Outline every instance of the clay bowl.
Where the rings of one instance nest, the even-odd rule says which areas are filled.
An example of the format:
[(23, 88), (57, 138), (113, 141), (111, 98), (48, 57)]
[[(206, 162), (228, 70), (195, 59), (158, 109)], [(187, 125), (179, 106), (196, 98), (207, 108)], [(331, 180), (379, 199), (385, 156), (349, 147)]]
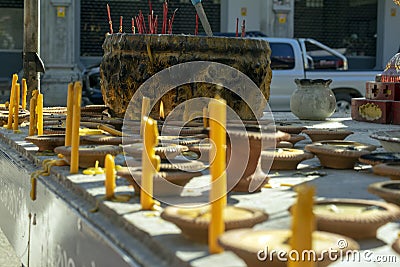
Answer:
[(400, 206), (400, 181), (384, 181), (386, 182), (382, 182), (374, 183), (369, 185), (368, 190), (369, 192), (378, 196), (390, 203), (396, 204)]
[(390, 179), (395, 180), (400, 180), (400, 163), (396, 162), (391, 162), (387, 163), (383, 163), (375, 165), (372, 168), (374, 174), (382, 176), (390, 177)]
[(374, 133), (369, 136), (372, 138), (378, 140), (384, 149), (389, 152), (400, 152), (400, 131), (396, 130), (398, 131), (379, 131)]
[[(96, 161), (99, 161), (99, 166), (104, 167), (104, 159), (107, 154), (116, 155), (121, 152), (121, 147), (117, 146), (107, 145), (84, 145), (79, 147), (79, 168), (87, 168), (95, 166)], [(63, 155), (65, 160), (70, 164), (71, 156), (71, 146), (59, 146), (54, 149), (54, 152), (58, 153)]]
[(65, 134), (57, 134), (55, 135), (39, 135), (29, 136), (25, 137), (25, 141), (31, 142), (37, 146), (38, 146), (38, 151), (41, 151), (52, 150), (56, 147), (65, 145)]
[(301, 161), (313, 158), (314, 154), (297, 149), (280, 149), (282, 148), (271, 151), (262, 151), (261, 155), (261, 159), (263, 170), (268, 167), (263, 165), (264, 162), (273, 160), (270, 170), (296, 170), (298, 165)]
[[(31, 142), (32, 143), (37, 146), (38, 146), (38, 151), (54, 150), (55, 148), (59, 146), (63, 146), (65, 143), (65, 134), (51, 134), (47, 135), (39, 135), (29, 136), (25, 137), (25, 141)], [(90, 143), (85, 140), (84, 140), (83, 136), (80, 136), (80, 145), (87, 145)]]
[(400, 236), (392, 245), (392, 249), (398, 253), (399, 255), (400, 253)]
[[(28, 111), (20, 109), (19, 111), (18, 118), (18, 124), (29, 121), (29, 115), (30, 113)], [(9, 111), (0, 111), (0, 123), (2, 123), (2, 125), (7, 124), (8, 120)]]
[(302, 131), (302, 133), (304, 133), (308, 135), (310, 139), (314, 142), (325, 140), (342, 140), (354, 133), (351, 131), (339, 129), (307, 129)]
[[(175, 224), (182, 232), (185, 237), (191, 240), (202, 243), (207, 243), (208, 239), (208, 229), (211, 217), (210, 210), (210, 206), (195, 207), (178, 207), (170, 206), (164, 209), (164, 210), (161, 214), (161, 218)], [(249, 228), (268, 219), (268, 214), (260, 210), (231, 206), (226, 206), (223, 214), (225, 225), (225, 231), (241, 228)]]
[(344, 235), (356, 239), (375, 238), (377, 229), (383, 225), (389, 222), (400, 218), (400, 207), (393, 204), (378, 201), (355, 199), (332, 199), (328, 200), (315, 201), (313, 210), (316, 219), (317, 229), (323, 231), (331, 232)]
[(104, 116), (98, 117), (94, 117), (92, 116), (88, 117), (82, 116), (81, 118), (81, 122), (90, 122), (95, 123), (108, 125), (112, 125), (115, 129), (120, 130), (121, 130), (123, 123), (123, 119), (121, 118), (109, 118)]
[(334, 140), (328, 140), (326, 141), (316, 142), (305, 146), (305, 150), (315, 154), (319, 159), (322, 166), (335, 169), (352, 169), (358, 160), (361, 155), (368, 154), (377, 148), (371, 145), (354, 142), (350, 141)]
[(381, 152), (377, 153), (373, 153), (362, 155), (359, 159), (360, 162), (365, 164), (374, 165), (375, 165), (383, 163), (400, 162), (400, 153), (392, 152)]
[(291, 134), (290, 139), (287, 141), (293, 144), (294, 147), (297, 142), (307, 139), (306, 138), (306, 137), (302, 135), (296, 134)]
[(105, 135), (86, 135), (81, 138), (90, 144), (109, 145), (118, 145), (122, 144), (122, 137), (117, 136)]
[(208, 134), (209, 131), (206, 128), (202, 127), (186, 127), (188, 126), (180, 127), (167, 126), (163, 127), (159, 130), (161, 135), (185, 136), (191, 136), (199, 134)]
[[(172, 159), (179, 155), (183, 152), (188, 150), (187, 146), (178, 145), (174, 144), (170, 144), (167, 146), (159, 146), (155, 147), (155, 151), (156, 155), (160, 156), (161, 159)], [(134, 143), (132, 144), (124, 145), (123, 148), (124, 152), (128, 155), (133, 157), (136, 159), (141, 159), (142, 157), (143, 147), (143, 143)]]
[(189, 146), (197, 144), (201, 142), (203, 140), (201, 139), (196, 137), (190, 136), (159, 136), (158, 139), (160, 144), (176, 144), (185, 146)]
[(108, 108), (106, 105), (87, 105), (83, 107), (81, 107), (81, 115), (83, 115), (90, 114), (88, 115), (95, 114), (100, 114)]
[(67, 114), (67, 107), (63, 107), (59, 106), (60, 107), (43, 107), (43, 114), (44, 116), (54, 114)]
[(291, 134), (300, 134), (302, 131), (308, 129), (304, 126), (298, 125), (293, 125), (282, 123), (277, 123), (275, 127), (276, 127), (276, 131), (277, 130)]
[[(233, 252), (245, 262), (247, 266), (256, 267), (286, 267), (288, 262), (279, 259), (275, 253), (271, 258), (271, 251), (279, 252), (284, 251), (286, 256), (291, 249), (290, 244), (289, 244), (292, 232), (289, 230), (265, 230), (243, 229), (236, 230), (231, 230), (226, 232), (219, 237), (219, 244), (225, 249)], [(322, 260), (314, 260), (317, 262), (316, 267), (327, 266), (334, 260), (326, 252), (332, 249), (336, 249), (346, 255), (345, 252), (349, 250), (358, 250), (359, 246), (357, 242), (350, 238), (336, 234), (319, 231), (314, 231), (312, 235), (313, 243), (313, 250), (316, 254), (316, 258)], [(347, 240), (347, 247), (340, 249), (338, 247), (338, 240)], [(263, 250), (263, 254), (259, 252)]]
[[(202, 175), (202, 172), (190, 171), (171, 170), (173, 171), (163, 171), (159, 172), (154, 176), (153, 183), (153, 192), (156, 197), (161, 196), (179, 196), (183, 189), (183, 188), (192, 178), (197, 177)], [(140, 169), (132, 170), (130, 171), (128, 167), (124, 167), (117, 171), (117, 175), (125, 178), (133, 186), (136, 195), (140, 195), (140, 188), (142, 173)]]

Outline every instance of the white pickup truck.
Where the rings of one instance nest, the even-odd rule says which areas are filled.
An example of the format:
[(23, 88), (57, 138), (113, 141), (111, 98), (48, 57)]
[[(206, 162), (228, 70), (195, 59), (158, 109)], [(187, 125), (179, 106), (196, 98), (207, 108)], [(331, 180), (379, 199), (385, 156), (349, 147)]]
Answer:
[(286, 111), (290, 110), (290, 96), (297, 88), (294, 82), (295, 78), (320, 79), (332, 79), (330, 86), (336, 96), (337, 102), (337, 111), (349, 112), (351, 108), (351, 98), (364, 96), (365, 92), (366, 82), (374, 80), (376, 75), (382, 72), (381, 70), (349, 70), (348, 65), (348, 59), (341, 53), (313, 39), (304, 39), (259, 37), (256, 39), (263, 39), (268, 41), (272, 52), (271, 56), (272, 82), (270, 88), (270, 98), (269, 105), (273, 111)]

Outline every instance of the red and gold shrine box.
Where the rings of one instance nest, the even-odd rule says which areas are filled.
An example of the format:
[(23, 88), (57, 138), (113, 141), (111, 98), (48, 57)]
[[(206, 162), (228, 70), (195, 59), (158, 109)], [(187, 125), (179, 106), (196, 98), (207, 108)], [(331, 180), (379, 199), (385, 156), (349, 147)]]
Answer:
[(370, 81), (366, 82), (366, 97), (367, 99), (376, 100), (385, 100), (400, 101), (400, 83), (394, 82), (379, 82)]
[(389, 124), (392, 122), (392, 112), (391, 110), (393, 101), (381, 100), (372, 100), (364, 98), (352, 98), (352, 104), (351, 115), (353, 120), (368, 122), (376, 123)]
[(400, 124), (400, 101), (396, 101), (392, 102), (392, 123), (395, 124)]

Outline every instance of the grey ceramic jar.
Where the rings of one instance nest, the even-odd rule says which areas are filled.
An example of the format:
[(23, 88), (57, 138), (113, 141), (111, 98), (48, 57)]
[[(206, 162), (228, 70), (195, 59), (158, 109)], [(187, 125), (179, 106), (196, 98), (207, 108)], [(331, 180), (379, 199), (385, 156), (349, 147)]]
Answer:
[(332, 81), (331, 79), (294, 79), (297, 86), (297, 90), (291, 95), (290, 104), (291, 111), (295, 115), (300, 119), (307, 120), (324, 120), (329, 117), (334, 113), (336, 106), (336, 100), (333, 91), (328, 87)]

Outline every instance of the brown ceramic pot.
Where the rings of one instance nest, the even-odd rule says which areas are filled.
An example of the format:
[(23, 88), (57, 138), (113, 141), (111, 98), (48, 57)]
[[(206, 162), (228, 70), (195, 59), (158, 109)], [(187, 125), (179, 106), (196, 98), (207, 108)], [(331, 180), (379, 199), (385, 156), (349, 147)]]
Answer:
[[(183, 235), (188, 238), (197, 242), (204, 243), (208, 242), (208, 231), (211, 215), (209, 206), (205, 206), (188, 208), (169, 206), (161, 213), (161, 218), (174, 224), (181, 229)], [(268, 214), (260, 210), (231, 206), (226, 206), (223, 214), (226, 231), (234, 229), (251, 227), (268, 219)]]
[(392, 162), (390, 163), (383, 163), (375, 165), (372, 168), (374, 174), (382, 176), (389, 177), (393, 180), (400, 180), (400, 163)]
[[(289, 258), (287, 254), (291, 249), (289, 242), (291, 235), (291, 230), (265, 230), (243, 229), (239, 229), (228, 231), (221, 235), (219, 239), (219, 243), (225, 250), (229, 250), (233, 252), (245, 262), (250, 267), (286, 267), (288, 263), (287, 260), (280, 260), (276, 253), (271, 255), (272, 251), (278, 252), (282, 251), (286, 253), (287, 258)], [(319, 231), (314, 231), (312, 236), (313, 242), (313, 250), (316, 255), (316, 266), (321, 267), (327, 266), (333, 262), (333, 257), (329, 257), (327, 251), (338, 248), (338, 240), (347, 240), (347, 247), (338, 251), (342, 251), (344, 256), (346, 251), (359, 249), (358, 243), (352, 239), (345, 236)]]
[(354, 133), (351, 131), (340, 129), (307, 129), (302, 131), (302, 133), (304, 133), (308, 135), (312, 141), (313, 142), (321, 141), (326, 140), (342, 140)]
[(305, 150), (315, 154), (319, 159), (322, 166), (335, 169), (352, 169), (358, 160), (361, 155), (368, 154), (377, 148), (372, 145), (364, 144), (356, 142), (349, 141), (335, 140), (328, 140), (326, 141), (317, 142), (305, 146)]
[[(296, 170), (298, 165), (301, 161), (313, 158), (315, 156), (311, 153), (301, 150), (297, 149), (277, 149), (273, 151), (262, 151), (261, 158), (261, 162), (269, 161), (274, 160), (270, 168), (272, 170)], [(263, 166), (264, 170), (267, 166)]]
[(384, 182), (380, 182), (371, 184), (367, 187), (369, 192), (379, 196), (380, 197), (390, 203), (396, 204), (400, 206), (400, 181), (386, 181)]
[(393, 204), (377, 201), (357, 199), (333, 199), (329, 200), (315, 201), (313, 210), (316, 218), (317, 229), (323, 231), (331, 232), (348, 236), (355, 239), (375, 238), (377, 229), (388, 222), (396, 220), (400, 218), (400, 207)]
[[(119, 146), (105, 145), (84, 145), (79, 147), (79, 168), (87, 168), (95, 166), (96, 161), (99, 161), (99, 166), (104, 167), (105, 157), (107, 154), (116, 155), (121, 152), (121, 148)], [(54, 149), (54, 152), (58, 153), (63, 155), (65, 160), (70, 164), (71, 156), (71, 146), (59, 146)]]

